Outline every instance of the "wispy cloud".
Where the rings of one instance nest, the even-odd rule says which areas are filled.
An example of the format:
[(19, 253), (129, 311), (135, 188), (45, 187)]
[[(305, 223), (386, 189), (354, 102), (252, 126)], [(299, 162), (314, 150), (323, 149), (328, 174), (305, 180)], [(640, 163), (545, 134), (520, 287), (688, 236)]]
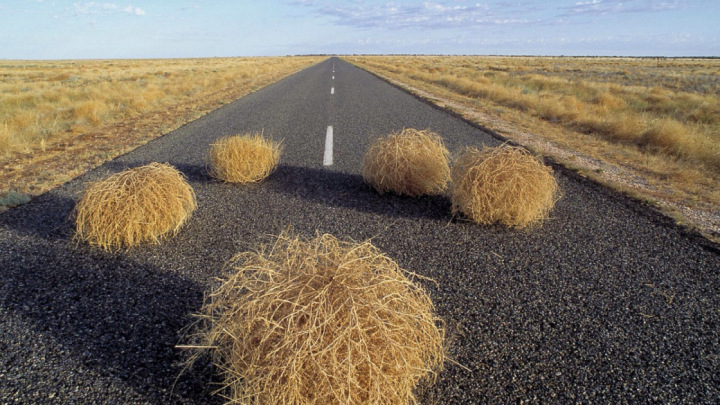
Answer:
[(75, 16), (90, 15), (104, 15), (104, 16), (121, 13), (138, 16), (143, 16), (147, 14), (143, 9), (129, 5), (123, 7), (114, 3), (106, 2), (99, 3), (90, 1), (92, 2), (77, 2), (73, 3), (73, 8)]
[(680, 0), (668, 1), (646, 0), (588, 0), (590, 1), (577, 2), (572, 6), (564, 8), (564, 13), (560, 16), (573, 16), (587, 14), (603, 15), (607, 14), (624, 13), (641, 13), (674, 10), (688, 7), (686, 2)]
[(128, 14), (132, 14), (140, 16), (144, 16), (146, 13), (143, 9), (136, 7), (134, 7), (129, 5), (122, 10)]
[(290, 0), (292, 1), (288, 1), (287, 4), (292, 5), (303, 5), (310, 6), (315, 5), (318, 3), (314, 0)]
[(359, 2), (354, 5), (339, 5), (327, 1), (323, 2), (312, 0), (292, 0), (287, 3), (291, 5), (311, 7), (316, 13), (334, 18), (336, 24), (361, 28), (375, 28), (398, 29), (411, 27), (434, 28), (452, 28), (483, 25), (495, 25), (524, 24), (530, 21), (519, 13), (497, 13), (498, 8), (518, 7), (517, 4), (508, 4), (504, 3), (493, 7), (484, 3), (475, 3), (468, 6), (457, 1), (426, 1), (421, 3), (409, 2), (391, 2), (380, 5), (375, 5)]

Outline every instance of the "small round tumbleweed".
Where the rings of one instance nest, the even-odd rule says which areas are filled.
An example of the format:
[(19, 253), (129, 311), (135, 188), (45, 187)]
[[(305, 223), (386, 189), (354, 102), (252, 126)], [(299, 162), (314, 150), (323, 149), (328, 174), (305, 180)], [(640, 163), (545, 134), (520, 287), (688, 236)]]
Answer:
[(468, 219), (480, 224), (498, 223), (517, 228), (523, 228), (539, 223), (547, 218), (559, 196), (559, 187), (550, 167), (524, 149), (505, 145), (495, 148), (486, 147), (482, 151), (469, 146), (454, 163), (452, 171), (453, 192), (452, 197), (452, 213), (462, 212)]
[(392, 192), (401, 195), (417, 196), (438, 194), (445, 190), (450, 176), (450, 169), (448, 161), (449, 153), (445, 147), (442, 139), (438, 134), (425, 130), (406, 128), (399, 132), (390, 134), (375, 141), (364, 156), (362, 172), (364, 180), (380, 193)]
[(285, 404), (400, 404), (415, 403), (415, 389), (419, 382), (431, 383), (442, 366), (445, 356), (443, 323), (434, 313), (434, 307), (427, 293), (410, 278), (420, 277), (404, 270), (370, 243), (343, 242), (330, 235), (319, 235), (309, 241), (283, 234), (274, 244), (264, 247), (258, 252), (245, 252), (234, 257), (228, 265), (229, 278), (207, 298), (202, 311), (197, 345), (187, 347), (211, 350), (215, 364), (224, 376), (225, 394), (231, 403)]
[(279, 162), (281, 153), (280, 144), (265, 138), (259, 133), (228, 136), (219, 139), (211, 145), (209, 152), (209, 171), (211, 176), (226, 182), (247, 184), (261, 181), (271, 174)]
[(103, 180), (91, 183), (86, 188), (81, 199), (75, 207), (76, 227), (76, 237), (91, 244), (97, 245), (106, 250), (110, 250), (133, 246), (143, 243), (157, 243), (169, 234), (176, 234), (196, 208), (195, 193), (182, 174), (169, 164), (151, 163), (147, 165), (126, 170), (112, 175)]

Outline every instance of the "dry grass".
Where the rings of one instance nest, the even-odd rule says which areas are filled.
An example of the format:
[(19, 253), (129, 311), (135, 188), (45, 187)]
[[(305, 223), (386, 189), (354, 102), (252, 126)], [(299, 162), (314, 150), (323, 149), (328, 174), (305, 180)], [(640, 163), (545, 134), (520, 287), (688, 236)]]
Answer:
[(358, 244), (340, 241), (331, 235), (319, 235), (307, 241), (284, 234), (271, 246), (265, 246), (259, 253), (245, 252), (234, 257), (228, 266), (232, 273), (208, 298), (203, 308), (203, 318), (207, 324), (201, 334), (204, 348), (211, 350), (215, 362), (224, 375), (228, 403), (287, 404), (398, 404), (417, 403), (413, 392), (418, 384), (431, 381), (444, 362), (444, 329), (426, 292), (411, 280), (415, 275), (406, 271), (368, 242)]
[(319, 61), (323, 57), (264, 57), (251, 58), (164, 59), (158, 60), (0, 61), (0, 192), (13, 190), (36, 195), (149, 141), (240, 97)]
[(9, 150), (10, 147), (12, 143), (11, 136), (9, 129), (7, 124), (4, 124), (0, 126), (0, 150)]
[(41, 62), (2, 61), (0, 67), (0, 127), (7, 126), (10, 135), (8, 144), (0, 144), (0, 155), (15, 151), (30, 150), (42, 140), (52, 143), (60, 138), (90, 131), (109, 122), (128, 119), (149, 111), (165, 108), (189, 100), (202, 98), (231, 86), (254, 87), (263, 82), (266, 75), (274, 76), (288, 69), (295, 69), (319, 58), (223, 58), (201, 59), (132, 60), (66, 61)]
[(176, 234), (180, 228), (189, 218), (196, 207), (195, 193), (180, 172), (168, 164), (152, 163), (144, 166), (126, 170), (110, 176), (103, 180), (89, 184), (75, 209), (77, 238), (110, 251), (143, 243), (159, 243), (161, 239), (170, 234)]
[(449, 153), (439, 135), (429, 131), (406, 128), (399, 132), (394, 133), (376, 140), (366, 153), (363, 160), (363, 176), (366, 182), (373, 186), (379, 193), (392, 192), (416, 197), (427, 194), (438, 194), (446, 188), (450, 175), (450, 170), (448, 160)]
[(222, 137), (212, 144), (209, 153), (210, 175), (226, 182), (247, 184), (262, 181), (275, 169), (280, 159), (281, 150), (279, 144), (263, 137), (261, 133), (248, 134)]
[(452, 201), (453, 213), (461, 212), (472, 221), (481, 224), (489, 224), (498, 223), (517, 228), (523, 228), (537, 224), (548, 218), (549, 214), (558, 198), (559, 188), (551, 168), (522, 148), (503, 146), (495, 148), (485, 148), (481, 151), (472, 147), (467, 148), (454, 163), (452, 173), (453, 188)]
[[(394, 57), (367, 57), (354, 60), (368, 68), (435, 85), (464, 96), (492, 101), (502, 106), (512, 108), (571, 129), (595, 135), (626, 146), (644, 148), (648, 151), (707, 165), (710, 169), (720, 172), (720, 102), (717, 77), (720, 73), (720, 63), (713, 60), (676, 60), (662, 61), (607, 58), (507, 58), (471, 57), (415, 57), (411, 60)], [(661, 120), (671, 120), (675, 123), (672, 131), (679, 136), (667, 137), (646, 136), (647, 131), (656, 132), (654, 123)], [(622, 86), (615, 83), (619, 79), (626, 84)]]
[[(584, 58), (552, 57), (412, 56), (366, 56), (347, 59), (421, 95), (428, 100), (456, 111), (467, 119), (496, 130), (501, 134), (604, 184), (659, 207), (683, 223), (700, 229), (709, 237), (720, 240), (720, 140), (720, 59)], [(682, 218), (677, 216), (678, 209), (683, 212)]]

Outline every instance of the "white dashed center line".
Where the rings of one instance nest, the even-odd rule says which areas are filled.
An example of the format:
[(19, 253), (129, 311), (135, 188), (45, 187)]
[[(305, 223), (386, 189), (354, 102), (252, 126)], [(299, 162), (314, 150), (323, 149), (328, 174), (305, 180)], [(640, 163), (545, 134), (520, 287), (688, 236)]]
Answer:
[(324, 155), (323, 166), (331, 166), (333, 163), (333, 129), (332, 125), (327, 127), (326, 138)]
[(334, 94), (335, 90), (334, 92), (334, 87), (331, 87), (331, 93), (329, 94)]

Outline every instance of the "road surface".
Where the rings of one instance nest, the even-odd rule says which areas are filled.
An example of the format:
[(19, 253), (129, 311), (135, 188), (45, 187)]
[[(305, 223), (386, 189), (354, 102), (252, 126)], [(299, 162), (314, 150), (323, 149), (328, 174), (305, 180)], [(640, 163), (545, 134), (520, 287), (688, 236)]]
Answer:
[[(555, 169), (563, 194), (545, 225), (529, 231), (510, 230), (500, 226), (479, 226), (452, 218), (447, 196), (417, 198), (379, 195), (363, 183), (360, 173), (362, 155), (374, 138), (405, 127), (428, 128), (441, 134), (453, 154), (467, 145), (498, 145), (502, 142), (487, 133), (429, 105), (339, 59), (331, 58), (222, 108), (0, 216), (0, 403), (222, 403), (221, 398), (211, 395), (218, 382), (206, 360), (179, 376), (186, 353), (174, 347), (186, 341), (181, 330), (191, 324), (205, 293), (216, 284), (225, 262), (237, 252), (252, 249), (288, 228), (309, 237), (321, 232), (359, 241), (369, 238), (404, 268), (436, 280), (437, 284), (422, 282), (447, 324), (451, 359), (434, 386), (419, 393), (423, 403), (458, 404), (521, 402), (665, 402), (720, 403), (720, 254), (713, 245), (681, 230), (649, 209), (561, 169)], [(186, 174), (197, 195), (199, 208), (178, 235), (159, 246), (148, 246), (111, 254), (73, 240), (72, 210), (85, 182), (152, 161), (168, 162)], [(224, 184), (208, 177), (206, 169), (207, 146), (220, 136), (261, 130), (284, 145), (281, 165), (264, 183), (247, 186)]]

